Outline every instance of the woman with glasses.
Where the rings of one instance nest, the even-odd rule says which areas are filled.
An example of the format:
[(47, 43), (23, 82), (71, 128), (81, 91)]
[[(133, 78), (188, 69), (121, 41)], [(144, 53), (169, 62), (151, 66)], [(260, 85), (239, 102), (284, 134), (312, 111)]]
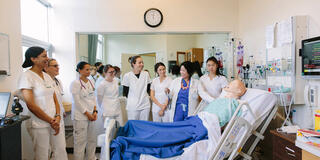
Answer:
[[(58, 62), (54, 59), (53, 58), (49, 58), (48, 62), (48, 66), (44, 68), (45, 72), (51, 77), (54, 83), (53, 82), (53, 87), (55, 91), (57, 99), (59, 103), (60, 109), (60, 115), (65, 115), (65, 114), (62, 102), (62, 97), (64, 93), (63, 92), (63, 88), (62, 84), (60, 80), (55, 77), (59, 75), (59, 66)], [(52, 150), (54, 158), (52, 159), (66, 160), (68, 159), (66, 151), (65, 131), (64, 122), (63, 116), (61, 116), (60, 125), (60, 131), (58, 135), (54, 137), (52, 144)]]
[(101, 82), (99, 86), (97, 86), (97, 93), (98, 107), (99, 105), (101, 112), (102, 110), (103, 122), (106, 118), (115, 119), (122, 127), (122, 120), (120, 104), (119, 98), (118, 85), (119, 82), (114, 78), (115, 76), (115, 68), (111, 65), (106, 65), (104, 68), (105, 79)]

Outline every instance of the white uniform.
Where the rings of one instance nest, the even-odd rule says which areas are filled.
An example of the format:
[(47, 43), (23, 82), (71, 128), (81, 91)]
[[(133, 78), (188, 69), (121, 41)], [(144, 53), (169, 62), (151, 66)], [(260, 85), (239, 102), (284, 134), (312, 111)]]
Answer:
[(72, 94), (72, 110), (71, 117), (73, 121), (74, 133), (73, 131), (74, 137), (74, 160), (83, 160), (84, 158), (85, 148), (87, 154), (88, 160), (95, 160), (95, 153), (97, 137), (95, 126), (95, 121), (89, 121), (87, 117), (84, 113), (86, 112), (93, 113), (94, 107), (96, 104), (96, 99), (94, 93), (94, 85), (89, 79), (87, 83), (79, 79), (72, 82), (71, 85), (70, 90)]
[[(160, 104), (165, 104), (168, 99), (168, 97), (165, 92), (165, 89), (170, 87), (172, 80), (171, 78), (167, 76), (162, 82), (160, 82), (160, 78), (158, 77), (153, 80), (151, 86), (151, 90), (153, 90), (155, 95), (154, 95), (157, 100)], [(169, 122), (169, 115), (168, 108), (166, 109), (164, 114), (163, 116), (159, 116), (158, 112), (162, 109), (157, 105), (154, 102), (152, 105), (152, 109), (153, 121), (158, 122)]]
[(124, 75), (122, 82), (122, 85), (125, 86), (129, 87), (129, 91), (128, 95), (126, 108), (128, 116), (128, 120), (148, 120), (149, 118), (150, 106), (150, 102), (149, 97), (147, 91), (147, 86), (150, 82), (149, 74), (145, 71), (141, 71), (139, 78), (137, 78), (135, 74), (131, 71)]
[(62, 160), (68, 160), (67, 154), (66, 151), (65, 129), (64, 122), (63, 118), (64, 110), (62, 102), (62, 97), (64, 93), (63, 92), (63, 88), (62, 84), (60, 80), (56, 79), (57, 80), (53, 80), (53, 84), (57, 99), (59, 103), (60, 109), (60, 115), (61, 119), (60, 124), (60, 130), (59, 134), (53, 137), (52, 145), (53, 153), (53, 159)]
[[(197, 107), (199, 103), (199, 99), (198, 90), (199, 80), (191, 78), (190, 83), (188, 102), (188, 116), (190, 116), (193, 114)], [(178, 96), (178, 94), (181, 88), (181, 82), (182, 78), (180, 77), (175, 79), (174, 79), (171, 84), (169, 90), (170, 88), (170, 97), (172, 97), (171, 106), (169, 111), (170, 113), (170, 119), (169, 117), (170, 122), (173, 122), (174, 115), (175, 113), (176, 103)]]
[(104, 77), (103, 76), (99, 76), (96, 80), (95, 85), (96, 89), (98, 87), (100, 83), (104, 80)]
[(210, 80), (210, 78), (207, 73), (200, 78), (200, 85), (198, 86), (199, 94), (202, 99), (201, 105), (206, 105), (215, 99), (219, 97), (222, 91), (222, 89), (228, 85), (228, 83), (227, 79), (223, 76), (217, 76)]
[[(54, 94), (53, 82), (50, 76), (43, 72), (43, 79), (37, 74), (30, 70), (26, 70), (28, 71), (23, 72), (18, 81), (18, 89), (25, 89), (32, 90), (35, 102), (38, 107), (49, 116), (53, 118), (56, 113), (56, 110), (53, 96)], [(26, 127), (32, 139), (33, 143), (33, 147), (35, 155), (35, 159), (40, 160), (48, 160), (49, 156), (50, 140), (52, 143), (55, 131), (51, 128), (50, 124), (40, 119), (35, 115), (31, 112), (28, 114), (32, 117), (26, 121)]]
[(100, 108), (103, 118), (103, 119), (107, 118), (116, 119), (121, 126), (123, 125), (122, 120), (120, 104), (119, 95), (118, 85), (118, 81), (115, 79), (111, 82), (106, 81), (108, 80), (103, 80), (100, 84), (97, 89), (97, 94), (98, 104)]

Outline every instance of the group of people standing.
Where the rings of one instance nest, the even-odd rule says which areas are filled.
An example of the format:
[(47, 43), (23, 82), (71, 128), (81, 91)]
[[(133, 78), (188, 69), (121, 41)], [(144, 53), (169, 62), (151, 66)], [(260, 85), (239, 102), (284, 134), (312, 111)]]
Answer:
[[(119, 94), (119, 87), (123, 88), (123, 96), (127, 99), (126, 104), (126, 108), (128, 120), (149, 120), (150, 110), (151, 109), (153, 121), (160, 122), (166, 122), (181, 121), (192, 114), (199, 105), (205, 105), (218, 98), (222, 90), (228, 84), (227, 80), (219, 71), (219, 67), (217, 59), (213, 57), (208, 58), (206, 62), (207, 74), (202, 75), (199, 79), (193, 78), (193, 74), (195, 70), (192, 63), (188, 61), (183, 62), (180, 66), (180, 76), (174, 79), (166, 74), (166, 66), (161, 62), (155, 64), (154, 68), (157, 75), (155, 79), (151, 80), (148, 72), (143, 70), (144, 66), (143, 59), (139, 56), (134, 56), (130, 58), (132, 70), (124, 74), (121, 80), (115, 75), (120, 75), (120, 70), (117, 66), (97, 64), (93, 66), (83, 61), (78, 63), (76, 70), (79, 74), (78, 78), (71, 83), (70, 87), (70, 91), (72, 95), (72, 104), (71, 117), (73, 121), (74, 149), (74, 160), (83, 160), (86, 152), (88, 160), (96, 159), (95, 154), (97, 135), (96, 121), (100, 114), (103, 121), (107, 118), (114, 119), (121, 125), (123, 125), (123, 119), (120, 105)], [(30, 47), (26, 52), (23, 68), (32, 67), (21, 75), (18, 83), (18, 87), (26, 104), (30, 111), (31, 118), (28, 122), (27, 128), (32, 139), (35, 153), (35, 159), (47, 159), (52, 152), (54, 159), (64, 160), (68, 158), (65, 149), (64, 128), (63, 117), (64, 113), (62, 104), (63, 88), (61, 82), (56, 77), (59, 73), (59, 65), (56, 60), (48, 58), (45, 49), (38, 47)], [(98, 74), (91, 74), (95, 68)]]

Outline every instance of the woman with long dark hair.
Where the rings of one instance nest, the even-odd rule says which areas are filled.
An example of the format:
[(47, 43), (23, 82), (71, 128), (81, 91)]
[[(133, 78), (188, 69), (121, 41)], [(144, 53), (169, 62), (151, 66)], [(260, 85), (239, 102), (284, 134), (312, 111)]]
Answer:
[(212, 56), (213, 57), (208, 58), (206, 62), (206, 66), (208, 71), (208, 73), (204, 75), (200, 78), (200, 84), (198, 88), (199, 92), (199, 94), (202, 99), (201, 105), (205, 105), (209, 103), (220, 96), (222, 89), (228, 85), (228, 82), (225, 76), (220, 73), (219, 63), (218, 62), (216, 58)]

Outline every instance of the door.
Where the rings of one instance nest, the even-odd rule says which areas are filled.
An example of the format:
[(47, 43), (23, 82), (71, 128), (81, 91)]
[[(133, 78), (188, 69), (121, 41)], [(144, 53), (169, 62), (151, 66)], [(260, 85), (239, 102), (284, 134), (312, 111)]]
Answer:
[(134, 56), (138, 55), (136, 54), (128, 54), (124, 53), (122, 54), (121, 55), (121, 68), (122, 76), (126, 73), (130, 71), (131, 71), (132, 67), (131, 69), (131, 65), (129, 61), (128, 63), (128, 58)]

